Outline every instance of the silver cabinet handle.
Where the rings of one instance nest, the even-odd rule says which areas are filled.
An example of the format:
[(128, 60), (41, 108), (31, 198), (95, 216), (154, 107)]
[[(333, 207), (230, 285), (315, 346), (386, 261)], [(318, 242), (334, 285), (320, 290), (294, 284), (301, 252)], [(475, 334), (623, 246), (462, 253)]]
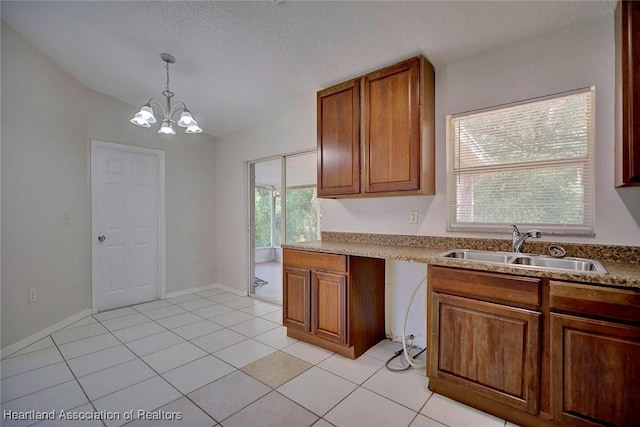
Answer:
[(99, 243), (100, 242), (104, 242), (106, 240), (106, 236), (105, 235), (102, 235), (98, 236)]

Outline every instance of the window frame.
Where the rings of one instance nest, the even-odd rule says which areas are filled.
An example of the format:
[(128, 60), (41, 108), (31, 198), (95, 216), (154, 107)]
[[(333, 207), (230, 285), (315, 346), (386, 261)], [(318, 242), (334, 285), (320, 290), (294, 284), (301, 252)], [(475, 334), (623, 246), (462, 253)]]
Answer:
[[(510, 103), (452, 114), (446, 116), (446, 157), (447, 217), (446, 231), (451, 232), (471, 231), (476, 232), (504, 232), (511, 229), (510, 225), (514, 223), (529, 228), (533, 228), (543, 231), (545, 234), (595, 236), (595, 189), (596, 185), (595, 174), (595, 132), (596, 104), (595, 87), (591, 86)], [(591, 200), (589, 204), (583, 204), (585, 219), (582, 224), (521, 223), (515, 221), (506, 223), (496, 222), (472, 223), (455, 221), (453, 210), (457, 210), (458, 205), (456, 187), (458, 174), (454, 167), (454, 144), (452, 132), (452, 120), (462, 117), (486, 113), (538, 102), (560, 98), (581, 93), (590, 93), (591, 110), (589, 119), (587, 123), (587, 163), (586, 168), (587, 178), (583, 187), (586, 195), (585, 199)], [(524, 162), (520, 164), (506, 163), (500, 166), (484, 167), (486, 169), (505, 171), (517, 170), (519, 166), (534, 167), (543, 165), (544, 161), (530, 162)], [(546, 163), (577, 164), (581, 162), (566, 159), (566, 161), (550, 161)]]

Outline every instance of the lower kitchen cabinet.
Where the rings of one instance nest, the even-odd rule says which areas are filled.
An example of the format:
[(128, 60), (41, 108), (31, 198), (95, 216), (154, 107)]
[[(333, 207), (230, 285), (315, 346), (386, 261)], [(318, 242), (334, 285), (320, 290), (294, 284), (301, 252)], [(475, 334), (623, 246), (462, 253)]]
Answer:
[(541, 314), (533, 311), (438, 293), (434, 293), (430, 308), (439, 312), (430, 351), (432, 365), (429, 377), (458, 384), (468, 390), (503, 403), (535, 414), (538, 410), (540, 338), (539, 339)]
[(640, 319), (640, 299), (637, 292), (615, 289), (604, 289), (586, 285), (551, 281), (551, 405), (553, 418), (563, 425), (578, 426), (636, 426), (640, 425)]
[(607, 426), (640, 426), (640, 291), (629, 289), (622, 289), (579, 283), (558, 281), (429, 265), (427, 320), (429, 389), (520, 425), (533, 426), (573, 426), (584, 427)]
[(290, 328), (295, 328), (307, 332), (311, 331), (310, 298), (310, 271), (306, 269), (290, 267), (283, 267), (283, 324)]
[(311, 299), (314, 303), (312, 307), (312, 321), (311, 330), (314, 335), (319, 338), (330, 342), (334, 342), (341, 345), (345, 345), (347, 341), (347, 329), (346, 325), (347, 317), (347, 280), (346, 276), (337, 274), (315, 271), (311, 273)]
[[(482, 273), (436, 267), (430, 267), (428, 284), (431, 289), (427, 312), (429, 313), (428, 372), (431, 390), (453, 394), (454, 399), (457, 392), (446, 386), (451, 385), (467, 396), (471, 393), (537, 415), (539, 405), (541, 334), (541, 313), (529, 307), (518, 307), (517, 297), (509, 301), (508, 289), (520, 290), (524, 295), (529, 292), (532, 303), (538, 302), (539, 281), (490, 273)], [(499, 301), (487, 297), (482, 284), (495, 288), (501, 288), (506, 301)]]
[(328, 349), (349, 358), (356, 358), (385, 337), (384, 320), (384, 260), (370, 258), (283, 249), (283, 323), (287, 328), (288, 336)]

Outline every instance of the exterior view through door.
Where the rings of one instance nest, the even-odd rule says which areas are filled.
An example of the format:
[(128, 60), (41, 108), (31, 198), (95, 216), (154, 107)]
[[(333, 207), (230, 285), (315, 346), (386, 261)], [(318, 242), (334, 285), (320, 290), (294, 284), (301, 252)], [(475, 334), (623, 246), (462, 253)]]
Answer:
[(307, 152), (282, 156), (249, 163), (250, 180), (251, 236), (251, 268), (249, 288), (251, 295), (279, 303), (282, 303), (282, 291), (281, 242), (299, 242), (319, 239), (320, 228), (320, 211), (316, 194), (316, 150)]
[(101, 311), (153, 300), (161, 296), (162, 275), (164, 260), (161, 256), (163, 223), (162, 202), (164, 191), (164, 153), (160, 151), (93, 141), (91, 174), (92, 188), (92, 293), (93, 311)]

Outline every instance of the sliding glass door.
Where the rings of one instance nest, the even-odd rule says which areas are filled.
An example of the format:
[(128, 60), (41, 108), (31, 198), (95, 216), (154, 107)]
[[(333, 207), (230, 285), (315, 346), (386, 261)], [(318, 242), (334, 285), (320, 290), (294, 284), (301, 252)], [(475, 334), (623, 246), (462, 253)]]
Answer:
[(319, 239), (320, 225), (320, 211), (316, 197), (316, 151), (280, 156), (249, 163), (249, 183), (251, 231), (250, 270), (249, 294), (281, 304), (282, 299), (281, 242), (299, 242)]

